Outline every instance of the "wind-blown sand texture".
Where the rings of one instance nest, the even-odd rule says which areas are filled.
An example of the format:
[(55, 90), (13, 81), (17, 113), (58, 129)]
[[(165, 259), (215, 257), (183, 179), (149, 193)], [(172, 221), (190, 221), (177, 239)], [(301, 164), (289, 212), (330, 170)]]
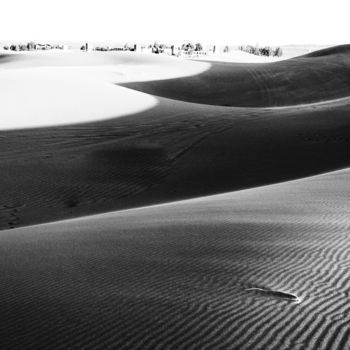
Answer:
[[(349, 261), (350, 244), (349, 235), (349, 188), (350, 174), (348, 170), (302, 180), (173, 204), (126, 211), (32, 227), (2, 231), (0, 236), (1, 306), (1, 331), (0, 344), (2, 348), (52, 348), (117, 349), (346, 349), (350, 346)], [(273, 295), (257, 293), (248, 289), (253, 287), (264, 288), (292, 293), (302, 299), (300, 303)]]
[[(343, 349), (350, 347), (348, 266), (350, 170), (330, 171), (349, 167), (350, 113), (350, 48), (343, 46), (280, 62), (252, 64), (191, 61), (157, 56), (89, 53), (3, 56), (0, 61), (0, 93), (15, 101), (16, 85), (26, 101), (6, 105), (0, 137), (1, 196), (0, 209), (1, 332), (0, 348), (17, 349)], [(140, 206), (144, 207), (46, 224), (51, 221)], [(43, 118), (44, 128), (31, 124), (36, 108)], [(47, 97), (40, 108), (31, 100), (42, 95)], [(6, 94), (6, 84), (11, 84), (13, 93)], [(68, 124), (73, 114), (75, 124)]]

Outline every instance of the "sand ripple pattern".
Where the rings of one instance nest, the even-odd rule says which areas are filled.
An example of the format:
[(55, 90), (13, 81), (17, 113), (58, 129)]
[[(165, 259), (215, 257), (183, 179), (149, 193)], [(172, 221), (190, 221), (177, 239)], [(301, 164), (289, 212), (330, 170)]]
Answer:
[[(139, 349), (346, 349), (350, 347), (350, 271), (350, 248), (349, 191), (350, 169), (306, 179), (190, 201), (108, 214), (52, 224), (2, 231), (0, 238), (0, 301), (0, 347), (6, 349)], [(252, 292), (249, 288), (283, 291), (299, 297), (302, 302), (296, 303), (277, 295)]]

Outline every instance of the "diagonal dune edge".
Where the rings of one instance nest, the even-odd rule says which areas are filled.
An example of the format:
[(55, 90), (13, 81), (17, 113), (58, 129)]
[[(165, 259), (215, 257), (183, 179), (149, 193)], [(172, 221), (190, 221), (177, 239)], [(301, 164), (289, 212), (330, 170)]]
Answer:
[[(101, 220), (101, 219), (114, 217), (126, 213), (136, 214), (140, 211), (146, 211), (156, 209), (161, 209), (168, 206), (170, 210), (174, 207), (185, 205), (195, 206), (203, 202), (207, 202), (224, 200), (228, 198), (231, 199), (242, 194), (259, 192), (261, 190), (265, 191), (270, 189), (274, 190), (281, 186), (286, 187), (288, 186), (301, 183), (302, 186), (309, 181), (320, 179), (324, 177), (331, 177), (343, 174), (343, 173), (347, 174), (350, 172), (350, 168), (345, 168), (334, 171), (327, 172), (297, 179), (261, 186), (246, 189), (223, 193), (180, 200), (162, 203), (136, 207), (91, 215), (85, 215), (69, 219), (60, 220), (31, 225), (24, 226), (16, 228), (16, 231), (26, 231), (27, 228), (44, 227), (44, 228), (48, 225), (64, 225), (64, 226), (81, 222), (86, 220), (88, 221), (97, 219)], [(16, 232), (12, 229), (10, 230), (0, 230), (1, 232), (10, 231), (11, 233)]]
[(121, 85), (154, 95), (183, 101), (233, 107), (277, 107), (302, 105), (347, 97), (349, 96), (350, 70), (350, 45), (344, 45), (321, 50), (306, 55), (269, 63), (230, 63), (212, 62), (211, 68), (196, 76), (156, 81), (132, 82)]

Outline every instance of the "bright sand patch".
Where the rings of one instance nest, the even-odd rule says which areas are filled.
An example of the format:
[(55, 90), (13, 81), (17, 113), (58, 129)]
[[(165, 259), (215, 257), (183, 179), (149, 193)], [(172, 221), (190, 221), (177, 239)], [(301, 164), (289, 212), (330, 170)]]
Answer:
[(239, 50), (233, 50), (227, 53), (219, 53), (207, 55), (201, 55), (197, 57), (195, 55), (192, 59), (204, 61), (224, 62), (241, 63), (265, 63), (274, 62), (285, 59), (287, 58), (283, 57), (279, 57), (281, 58), (276, 57), (268, 56), (270, 57), (264, 56), (260, 56), (252, 54)]
[(151, 96), (116, 86), (100, 80), (86, 77), (86, 72), (72, 72), (73, 69), (57, 68), (30, 68), (26, 69), (0, 72), (0, 94), (3, 101), (1, 105), (2, 111), (0, 125), (0, 129), (28, 128), (79, 123), (124, 116), (150, 108), (156, 104), (156, 100)]
[(115, 83), (160, 79), (192, 75), (197, 74), (209, 68), (210, 64), (202, 63), (187, 62), (173, 58), (163, 57), (159, 60), (159, 66), (154, 63), (155, 56), (148, 57), (148, 55), (131, 57), (127, 54), (120, 54), (72, 53), (53, 52), (45, 53), (18, 54), (10, 56), (9, 61), (2, 64), (0, 71), (0, 85), (1, 109), (0, 130), (49, 126), (82, 123), (134, 114), (153, 107), (157, 102), (152, 96), (116, 86)]

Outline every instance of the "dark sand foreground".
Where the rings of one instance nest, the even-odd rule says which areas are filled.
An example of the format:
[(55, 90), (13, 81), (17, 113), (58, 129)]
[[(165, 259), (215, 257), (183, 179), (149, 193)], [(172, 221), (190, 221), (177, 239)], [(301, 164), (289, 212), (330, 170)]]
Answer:
[[(350, 149), (350, 55), (348, 46), (341, 46), (286, 61), (264, 64), (211, 63), (209, 70), (203, 63), (151, 56), (96, 55), (86, 56), (82, 54), (67, 56), (61, 61), (57, 56), (2, 56), (0, 77), (11, 83), (23, 74), (22, 93), (26, 93), (29, 79), (39, 80), (46, 76), (49, 100), (64, 111), (62, 96), (80, 96), (74, 110), (82, 116), (99, 97), (75, 91), (79, 86), (106, 92), (106, 102), (115, 115), (68, 125), (0, 130), (0, 251), (0, 349), (345, 349), (350, 348), (349, 305), (349, 241)], [(74, 87), (65, 95), (59, 79), (60, 74)], [(41, 85), (28, 90), (32, 99), (47, 86)], [(127, 103), (131, 104), (129, 113), (118, 110)], [(53, 105), (46, 104), (49, 119)], [(0, 78), (0, 91), (7, 90)], [(177, 73), (169, 80), (168, 71)]]
[[(1, 306), (1, 327), (0, 348), (12, 349), (55, 349), (334, 349), (346, 349), (350, 347), (349, 265), (350, 261), (349, 219), (350, 171), (346, 170), (301, 180), (185, 202), (120, 212), (18, 229), (2, 231), (0, 236)], [(295, 294), (301, 302), (275, 295), (272, 291), (280, 291)], [(248, 288), (262, 288), (270, 291), (262, 292)]]

